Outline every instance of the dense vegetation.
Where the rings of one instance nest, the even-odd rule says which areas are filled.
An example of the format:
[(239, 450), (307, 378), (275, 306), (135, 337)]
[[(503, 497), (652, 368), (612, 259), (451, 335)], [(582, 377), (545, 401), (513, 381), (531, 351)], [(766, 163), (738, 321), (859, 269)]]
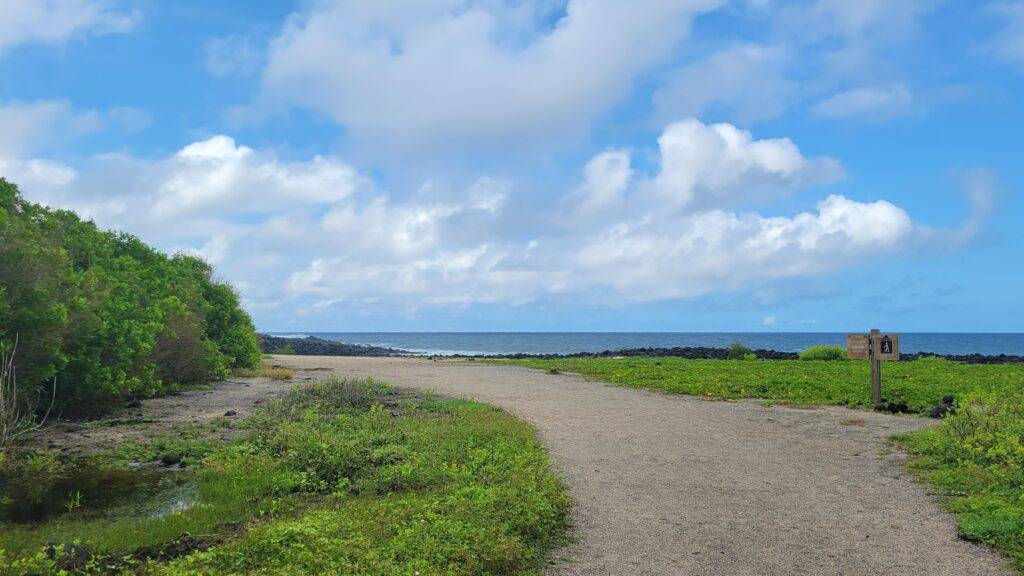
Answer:
[[(589, 377), (629, 387), (653, 389), (666, 392), (728, 399), (759, 398), (779, 402), (799, 404), (842, 405), (859, 408), (871, 408), (870, 367), (868, 361), (754, 360), (729, 361), (721, 360), (693, 360), (677, 358), (628, 357), (624, 358), (591, 358), (495, 360), (489, 362), (517, 364), (541, 369), (580, 373)], [(1014, 393), (1024, 387), (1024, 364), (991, 365), (983, 364), (964, 364), (936, 358), (928, 358), (905, 362), (883, 362), (883, 396), (892, 403), (905, 402), (911, 411), (924, 412), (941, 403), (944, 396), (953, 396), (958, 399), (967, 394), (984, 393)]]
[(56, 382), (56, 408), (67, 413), (101, 410), (121, 398), (159, 394), (180, 385), (199, 384), (224, 375), (233, 368), (256, 368), (261, 354), (252, 323), (230, 286), (213, 280), (211, 267), (196, 257), (180, 254), (169, 258), (128, 234), (103, 231), (67, 210), (53, 210), (24, 201), (15, 185), (0, 178), (0, 346), (9, 350), (17, 343), (16, 361), (19, 389), (27, 401), (35, 397), (49, 398)]
[[(130, 510), (91, 511), (88, 501), (37, 526), (0, 523), (0, 575), (52, 574), (76, 562), (85, 571), (151, 574), (382, 574), (510, 575), (534, 573), (565, 532), (569, 502), (560, 481), (552, 475), (548, 457), (528, 425), (490, 406), (468, 401), (400, 395), (378, 382), (333, 380), (296, 389), (283, 399), (271, 402), (243, 425), (244, 435), (230, 443), (211, 446), (194, 427), (172, 439), (161, 439), (158, 446), (133, 444), (107, 456), (110, 466), (125, 466), (128, 460), (152, 460), (171, 449), (187, 458), (193, 479), (173, 493), (186, 494), (187, 505), (167, 512), (137, 506)], [(73, 543), (73, 547), (58, 547), (52, 558), (39, 551), (49, 543)], [(174, 500), (147, 494), (146, 502)]]
[(1024, 573), (1024, 388), (1013, 392), (998, 392), (968, 395), (958, 402), (957, 410), (946, 417), (940, 425), (900, 438), (902, 444), (913, 456), (909, 468), (940, 492), (947, 508), (958, 516), (959, 533), (967, 539), (987, 543), (1002, 553), (1019, 572)]

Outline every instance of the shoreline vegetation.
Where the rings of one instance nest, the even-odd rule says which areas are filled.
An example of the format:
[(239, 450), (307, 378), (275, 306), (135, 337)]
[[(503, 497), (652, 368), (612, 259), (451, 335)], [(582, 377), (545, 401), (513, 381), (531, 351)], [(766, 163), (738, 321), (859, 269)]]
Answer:
[[(260, 333), (259, 338), (262, 352), (266, 354), (344, 356), (431, 356), (400, 349), (348, 343), (313, 336), (295, 337), (276, 336)], [(560, 359), (583, 358), (638, 357), (667, 357), (693, 359), (731, 359), (732, 348), (702, 347), (674, 347), (670, 348), (637, 348), (563, 354), (533, 354), (523, 353), (476, 355), (455, 354), (442, 356), (446, 358), (516, 359)], [(910, 361), (922, 358), (938, 358), (970, 364), (1003, 364), (1024, 363), (1024, 356), (1003, 354), (995, 355), (972, 354), (962, 355), (951, 355), (928, 352), (901, 354), (902, 359)], [(762, 360), (799, 360), (804, 352), (790, 352), (762, 349), (744, 349), (744, 353)], [(843, 349), (835, 347), (816, 347), (831, 349)]]
[(253, 323), (231, 285), (216, 280), (211, 266), (198, 257), (181, 253), (169, 256), (124, 233), (104, 231), (68, 210), (54, 210), (23, 200), (16, 185), (0, 178), (0, 317), (0, 351), (13, 356), (13, 371), (17, 376), (17, 405), (44, 408), (51, 403), (53, 415), (77, 416), (101, 413), (125, 401), (154, 396), (221, 379), (233, 370), (257, 368), (261, 357)]
[[(546, 562), (548, 551), (566, 539), (569, 503), (563, 483), (552, 473), (550, 460), (530, 426), (493, 406), (399, 390), (376, 381), (330, 379), (292, 388), (283, 398), (265, 403), (252, 417), (239, 421), (219, 420), (66, 462), (42, 451), (29, 460), (34, 471), (6, 489), (5, 522), (0, 525), (0, 575), (149, 573), (155, 575), (271, 573), (451, 574), (533, 574)], [(79, 491), (64, 495), (59, 490), (69, 478), (77, 481)], [(217, 432), (226, 426), (236, 433), (232, 440)], [(100, 495), (116, 491), (115, 503)], [(99, 478), (89, 489), (85, 478)]]

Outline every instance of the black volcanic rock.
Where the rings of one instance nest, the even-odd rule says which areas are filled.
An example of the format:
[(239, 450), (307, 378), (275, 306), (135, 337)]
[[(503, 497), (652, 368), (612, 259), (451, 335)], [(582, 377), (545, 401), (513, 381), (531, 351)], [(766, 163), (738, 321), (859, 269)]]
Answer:
[[(311, 336), (303, 338), (288, 338), (259, 334), (262, 352), (301, 355), (354, 356), (391, 356), (412, 355), (407, 350), (351, 344)], [(674, 347), (670, 348), (652, 347), (563, 354), (528, 354), (524, 353), (479, 355), (479, 357), (502, 359), (521, 359), (536, 358), (543, 359), (629, 357), (676, 357), (688, 359), (728, 359), (728, 349), (711, 347)], [(927, 352), (901, 354), (901, 360), (908, 361), (932, 357), (970, 364), (989, 364), (1024, 363), (1024, 356), (971, 354), (967, 355), (946, 355)], [(760, 360), (794, 360), (800, 358), (798, 353), (764, 349), (751, 351)], [(473, 357), (465, 355), (454, 355), (454, 357)]]
[(409, 355), (407, 351), (396, 349), (371, 346), (357, 345), (334, 341), (312, 336), (301, 338), (288, 338), (259, 334), (261, 348), (264, 353), (277, 354), (334, 356), (390, 356)]

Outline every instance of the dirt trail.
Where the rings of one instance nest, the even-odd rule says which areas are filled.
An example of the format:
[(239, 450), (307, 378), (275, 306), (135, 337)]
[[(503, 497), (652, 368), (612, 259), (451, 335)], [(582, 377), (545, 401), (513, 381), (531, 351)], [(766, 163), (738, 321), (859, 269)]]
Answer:
[(1009, 574), (1002, 561), (988, 550), (956, 538), (954, 521), (924, 489), (900, 471), (898, 456), (888, 454), (886, 436), (926, 425), (925, 420), (832, 408), (805, 410), (764, 406), (756, 402), (721, 402), (615, 387), (564, 374), (553, 375), (525, 368), (403, 358), (278, 357), (277, 362), (299, 368), (327, 367), (344, 377), (375, 376), (396, 385), (479, 399), (499, 406), (534, 424), (568, 482), (575, 502), (574, 515), (577, 544), (559, 552), (549, 574), (594, 575), (893, 575), (959, 576)]
[[(142, 401), (136, 406), (117, 409), (103, 419), (90, 421), (54, 421), (28, 439), (28, 446), (56, 449), (72, 454), (113, 448), (122, 444), (168, 433), (181, 425), (190, 423), (205, 424), (220, 418), (240, 419), (251, 415), (259, 404), (282, 394), (295, 384), (324, 377), (325, 372), (304, 370), (291, 381), (275, 381), (268, 378), (232, 378), (216, 383), (205, 389), (185, 391), (177, 394)], [(222, 428), (217, 431), (219, 436), (228, 437), (238, 432), (228, 428)], [(234, 412), (230, 417), (225, 415)]]

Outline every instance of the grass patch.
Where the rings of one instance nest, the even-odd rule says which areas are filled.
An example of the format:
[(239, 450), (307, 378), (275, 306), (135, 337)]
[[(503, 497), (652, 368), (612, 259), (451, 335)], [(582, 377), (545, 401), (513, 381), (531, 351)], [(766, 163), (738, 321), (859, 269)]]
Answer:
[[(50, 559), (39, 551), (50, 542), (75, 543), (106, 563), (118, 558), (118, 568), (145, 574), (274, 574), (299, 573), (397, 574), (533, 574), (542, 565), (547, 551), (564, 537), (569, 503), (561, 482), (551, 474), (549, 458), (528, 425), (490, 406), (469, 401), (403, 396), (376, 381), (331, 381), (300, 387), (282, 399), (270, 403), (246, 423), (245, 437), (210, 449), (196, 441), (189, 507), (160, 515), (127, 508), (93, 516), (70, 511), (40, 524), (0, 524), (0, 574), (55, 574), (64, 558)], [(194, 549), (168, 562), (141, 559), (140, 550), (160, 549), (181, 541), (186, 533), (215, 544)], [(159, 450), (141, 450), (148, 457)]]
[(1009, 394), (995, 393), (973, 395), (959, 402), (955, 413), (948, 416), (937, 426), (896, 438), (912, 456), (909, 465), (910, 470), (940, 493), (945, 507), (957, 516), (959, 533), (964, 538), (990, 545), (1006, 557), (1018, 572), (1024, 573), (1024, 391)]
[(846, 350), (838, 346), (819, 345), (810, 347), (799, 353), (799, 359), (806, 361), (842, 361), (847, 360), (848, 356)]
[(284, 366), (263, 364), (255, 369), (244, 368), (235, 370), (234, 375), (238, 377), (247, 378), (263, 377), (281, 381), (290, 380), (295, 376), (292, 369)]
[[(513, 364), (547, 370), (579, 373), (591, 378), (630, 387), (725, 399), (756, 398), (791, 404), (841, 405), (859, 408), (871, 408), (870, 366), (867, 361), (780, 360), (776, 361), (742, 362), (719, 360), (694, 360), (670, 357), (628, 357), (624, 358), (594, 358), (487, 360), (492, 363)], [(944, 396), (962, 397), (982, 393), (1014, 393), (1024, 385), (1024, 364), (988, 365), (958, 363), (935, 358), (883, 363), (883, 395), (891, 402), (906, 402), (912, 411), (926, 411), (941, 402)]]

